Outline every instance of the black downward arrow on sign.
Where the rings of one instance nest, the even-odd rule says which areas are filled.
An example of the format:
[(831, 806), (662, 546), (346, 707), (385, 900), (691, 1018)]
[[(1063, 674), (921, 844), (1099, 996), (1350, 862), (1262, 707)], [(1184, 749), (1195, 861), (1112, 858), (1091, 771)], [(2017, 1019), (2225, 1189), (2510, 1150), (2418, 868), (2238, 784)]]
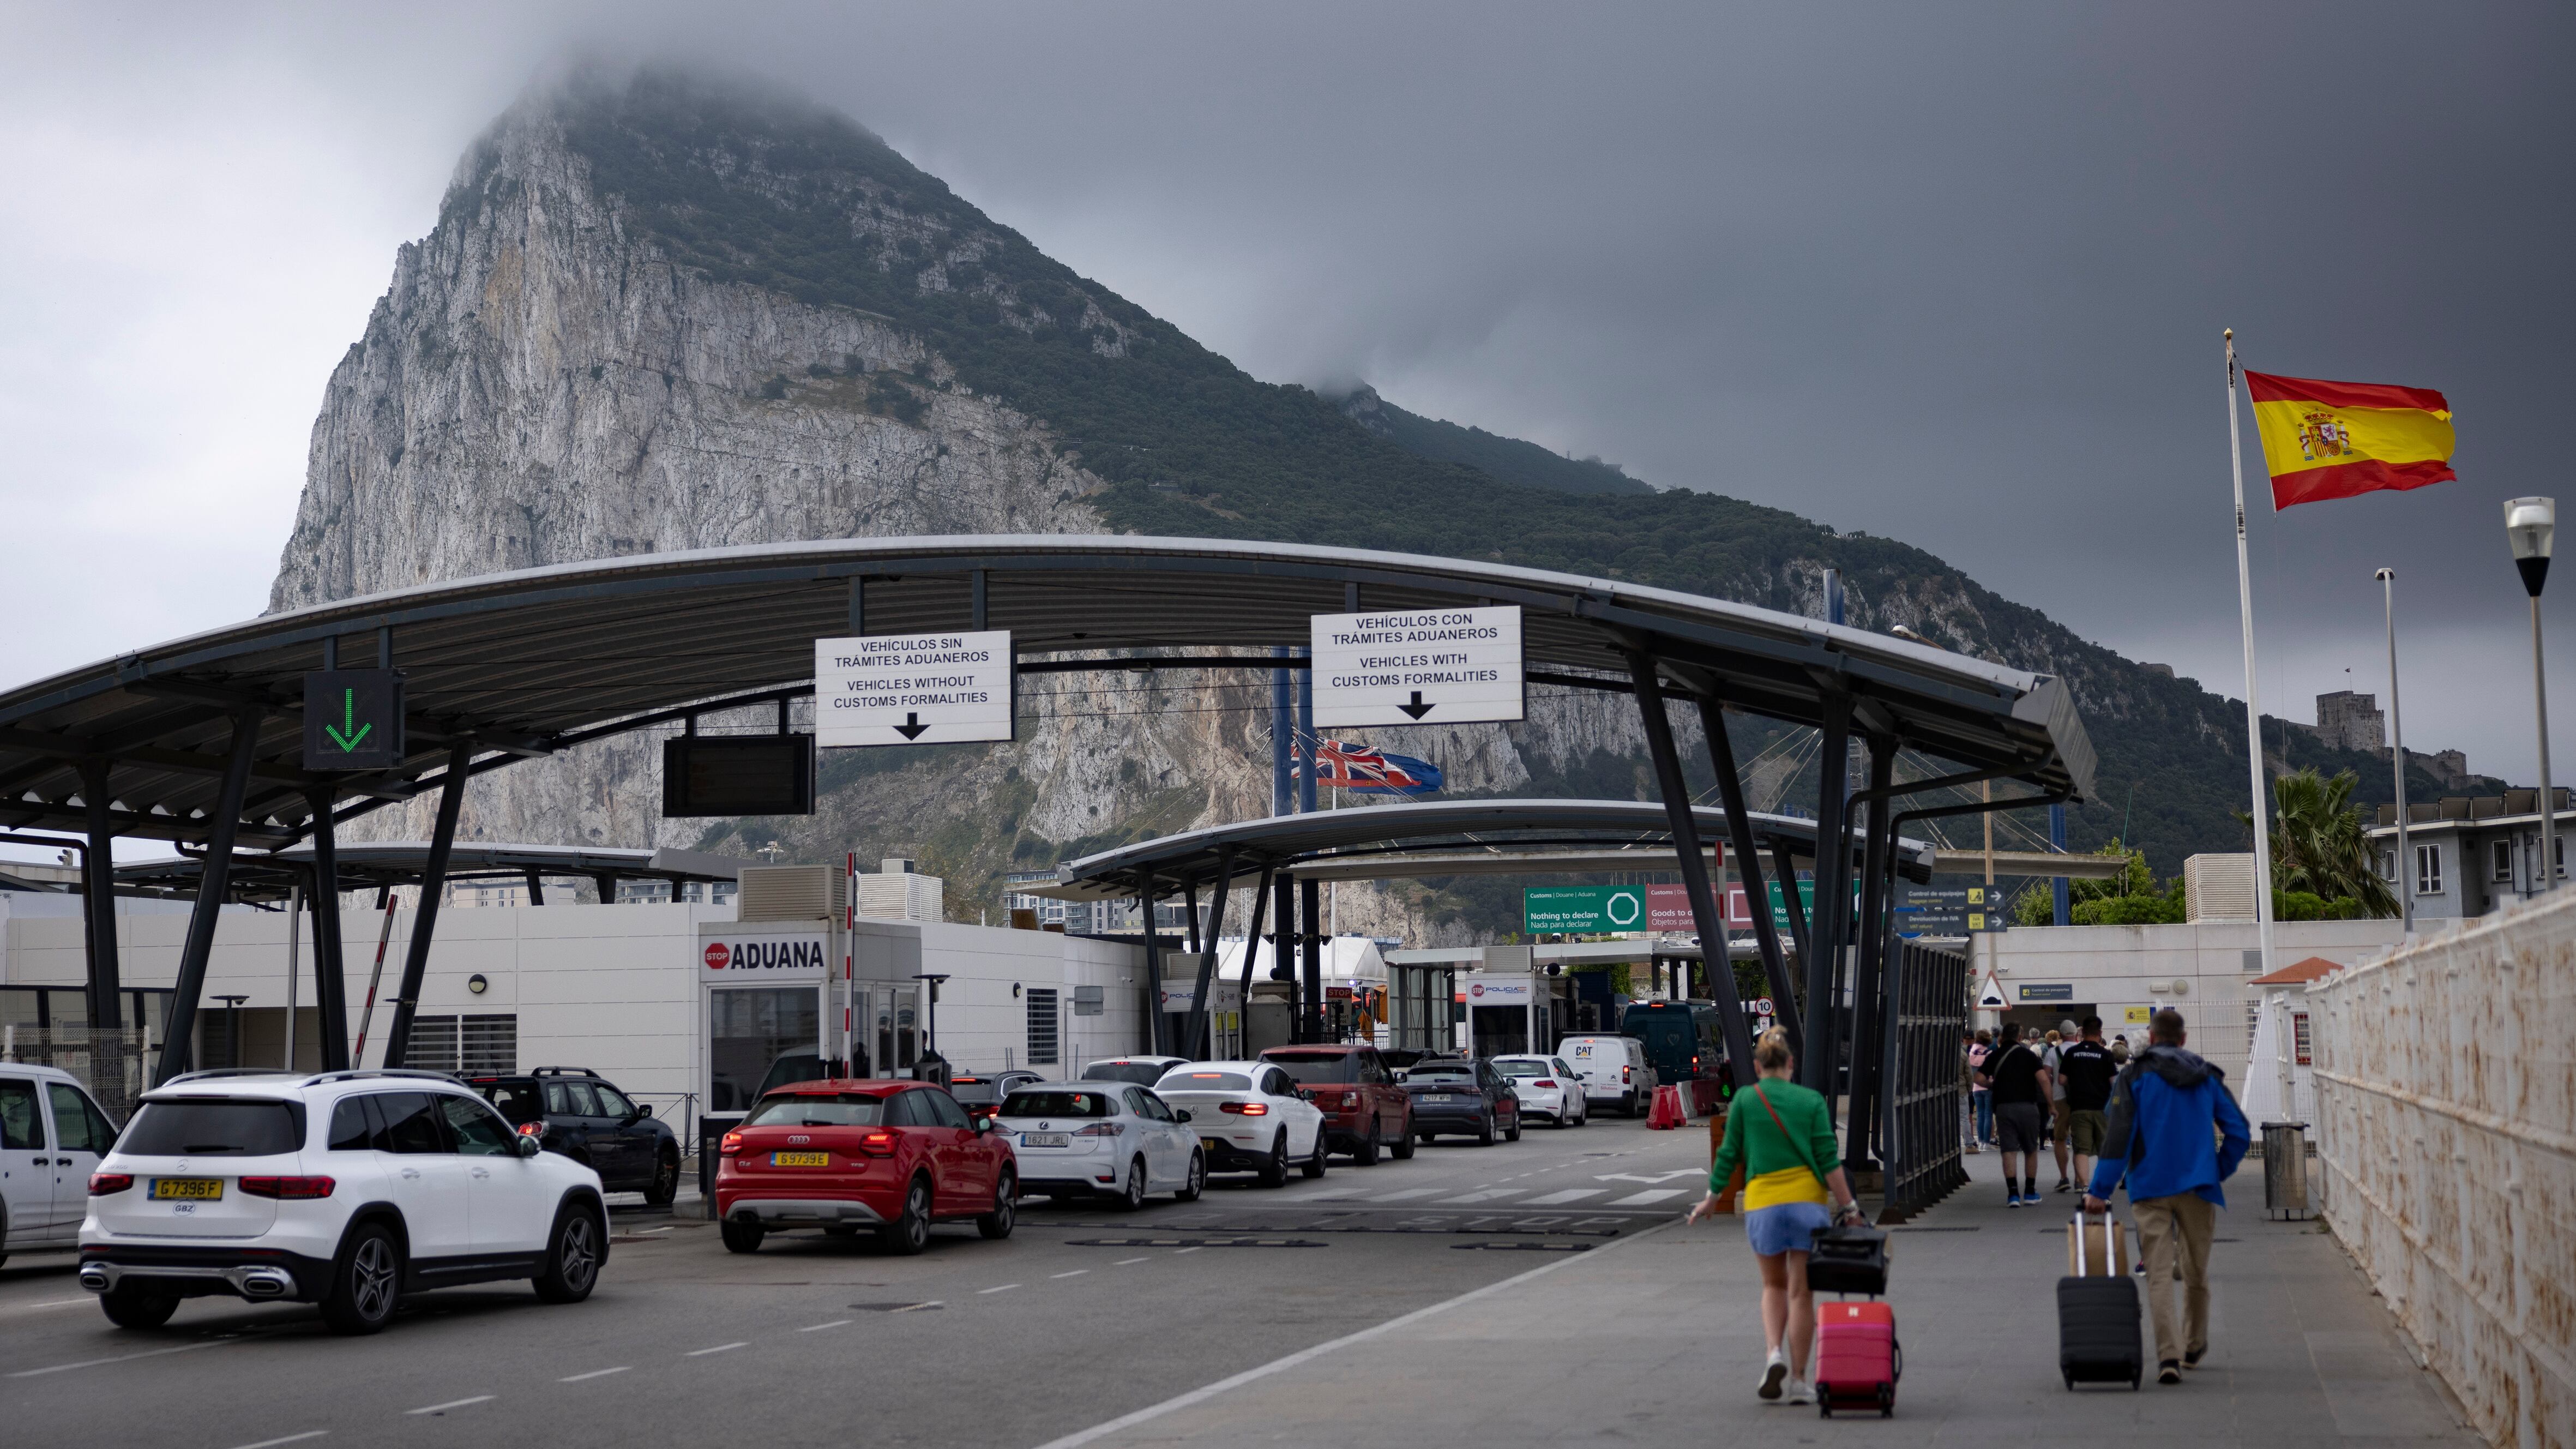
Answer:
[(908, 713), (905, 724), (892, 727), (908, 740), (915, 740), (930, 727), (919, 723), (917, 713)]
[(1420, 690), (1416, 690), (1412, 692), (1410, 703), (1397, 706), (1400, 711), (1417, 721), (1436, 707), (1436, 703), (1424, 703)]

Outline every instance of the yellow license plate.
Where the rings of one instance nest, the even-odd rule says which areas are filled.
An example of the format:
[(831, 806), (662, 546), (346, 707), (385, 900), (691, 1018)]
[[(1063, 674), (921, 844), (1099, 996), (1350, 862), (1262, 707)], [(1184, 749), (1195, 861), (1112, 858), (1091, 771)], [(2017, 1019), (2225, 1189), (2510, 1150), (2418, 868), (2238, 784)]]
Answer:
[(219, 1200), (223, 1194), (223, 1180), (200, 1178), (161, 1178), (154, 1180), (152, 1197), (157, 1200)]
[(773, 1165), (781, 1167), (821, 1167), (829, 1165), (830, 1157), (829, 1152), (817, 1151), (784, 1151), (773, 1153)]

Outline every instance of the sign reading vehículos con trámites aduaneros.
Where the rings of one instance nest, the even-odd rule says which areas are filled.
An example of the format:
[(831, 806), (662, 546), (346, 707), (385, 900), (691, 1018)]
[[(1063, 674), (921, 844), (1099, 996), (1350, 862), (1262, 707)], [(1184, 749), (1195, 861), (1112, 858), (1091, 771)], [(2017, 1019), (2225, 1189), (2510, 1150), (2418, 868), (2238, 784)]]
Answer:
[(815, 641), (815, 743), (826, 748), (1009, 740), (1013, 738), (1015, 672), (1009, 631), (977, 631), (822, 638)]
[(833, 961), (823, 929), (808, 927), (779, 928), (729, 925), (710, 928), (701, 941), (702, 978), (711, 981), (751, 983), (821, 981), (832, 971)]
[(1319, 728), (1522, 720), (1525, 715), (1521, 609), (1516, 605), (1311, 616), (1311, 659), (1314, 725)]

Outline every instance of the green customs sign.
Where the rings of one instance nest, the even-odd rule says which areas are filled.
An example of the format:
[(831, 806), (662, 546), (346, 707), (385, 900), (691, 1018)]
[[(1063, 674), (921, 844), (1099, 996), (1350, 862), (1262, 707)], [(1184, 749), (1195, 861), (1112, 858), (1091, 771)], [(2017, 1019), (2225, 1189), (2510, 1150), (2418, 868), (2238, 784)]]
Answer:
[(307, 770), (376, 770), (398, 766), (405, 756), (403, 672), (390, 669), (314, 671), (305, 675), (304, 765)]
[(1524, 889), (1524, 931), (1532, 933), (1591, 934), (1647, 930), (1647, 886), (1572, 886), (1568, 887), (1533, 887)]

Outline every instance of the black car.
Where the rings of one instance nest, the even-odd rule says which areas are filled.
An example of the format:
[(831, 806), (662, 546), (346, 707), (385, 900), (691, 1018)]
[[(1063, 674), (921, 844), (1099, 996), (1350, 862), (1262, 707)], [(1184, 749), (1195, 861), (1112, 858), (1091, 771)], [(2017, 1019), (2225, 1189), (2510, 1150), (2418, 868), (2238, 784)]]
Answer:
[(592, 1069), (544, 1067), (523, 1074), (469, 1077), (464, 1079), (525, 1136), (534, 1131), (544, 1147), (589, 1166), (600, 1175), (606, 1191), (641, 1191), (650, 1205), (665, 1206), (675, 1200), (682, 1156), (673, 1128), (653, 1117), (651, 1106), (634, 1103)]
[(1426, 1144), (1441, 1134), (1476, 1136), (1481, 1145), (1490, 1145), (1498, 1133), (1509, 1141), (1517, 1141), (1521, 1132), (1520, 1105), (1508, 1079), (1485, 1059), (1436, 1058), (1420, 1060), (1403, 1072), (1402, 1085), (1412, 1099), (1415, 1136)]

